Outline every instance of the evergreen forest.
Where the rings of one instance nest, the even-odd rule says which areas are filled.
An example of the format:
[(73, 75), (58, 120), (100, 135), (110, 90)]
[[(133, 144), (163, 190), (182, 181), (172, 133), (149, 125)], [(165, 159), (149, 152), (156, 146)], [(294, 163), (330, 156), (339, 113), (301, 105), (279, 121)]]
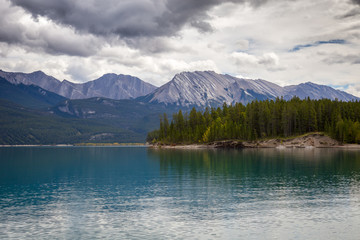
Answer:
[(312, 100), (309, 98), (303, 100), (297, 97), (295, 97), (288, 101), (281, 98), (274, 100), (254, 101), (246, 105), (239, 103), (232, 105), (223, 104), (222, 108), (207, 108), (204, 110), (198, 110), (194, 108), (189, 112), (183, 112), (180, 110), (172, 116), (171, 121), (165, 113), (160, 118), (160, 128), (154, 131), (148, 133), (147, 141), (154, 143), (175, 144), (206, 143), (223, 140), (240, 140), (247, 141), (271, 138), (288, 137), (296, 136), (311, 132), (322, 132), (344, 143), (360, 143), (360, 101), (346, 102), (325, 99), (317, 100)]

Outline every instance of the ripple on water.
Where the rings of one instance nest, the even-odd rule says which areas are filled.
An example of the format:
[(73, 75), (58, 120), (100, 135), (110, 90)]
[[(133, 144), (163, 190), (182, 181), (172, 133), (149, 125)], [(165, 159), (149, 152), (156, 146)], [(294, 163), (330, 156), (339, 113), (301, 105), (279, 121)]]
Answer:
[(53, 149), (54, 153), (39, 148), (28, 154), (29, 149), (18, 149), (15, 153), (0, 148), (0, 155), (7, 157), (0, 161), (0, 239), (47, 239), (51, 238), (80, 239), (106, 238), (111, 239), (197, 239), (303, 239), (307, 238), (326, 239), (356, 239), (360, 234), (359, 226), (360, 222), (360, 152), (335, 152), (326, 150), (311, 154), (312, 160), (307, 162), (307, 154), (292, 151), (288, 152), (270, 151), (203, 151), (191, 152), (163, 151), (155, 152), (145, 149), (137, 149), (97, 148), (95, 152), (88, 148), (71, 149), (70, 153), (63, 149)]

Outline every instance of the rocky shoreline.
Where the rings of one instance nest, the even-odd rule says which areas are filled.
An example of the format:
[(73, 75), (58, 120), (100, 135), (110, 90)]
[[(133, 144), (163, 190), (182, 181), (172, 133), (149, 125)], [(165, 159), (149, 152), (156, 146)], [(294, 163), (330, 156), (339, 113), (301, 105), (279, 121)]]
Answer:
[(316, 148), (337, 148), (356, 149), (360, 149), (360, 144), (343, 144), (338, 141), (327, 136), (321, 133), (314, 133), (297, 137), (284, 139), (272, 139), (253, 141), (248, 141), (230, 140), (213, 142), (208, 144), (199, 144), (179, 145), (171, 144), (173, 145), (160, 144), (156, 144), (150, 146), (156, 148), (184, 149), (212, 149), (216, 148), (229, 149), (256, 148)]

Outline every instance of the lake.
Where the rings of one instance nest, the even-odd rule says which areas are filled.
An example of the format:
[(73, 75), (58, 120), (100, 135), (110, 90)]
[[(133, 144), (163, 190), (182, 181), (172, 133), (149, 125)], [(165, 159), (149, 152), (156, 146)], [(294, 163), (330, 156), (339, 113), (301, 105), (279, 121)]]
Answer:
[(293, 149), (189, 150), (153, 149), (142, 147), (16, 147), (0, 149), (0, 239), (328, 239), (360, 239), (360, 150), (323, 149)]

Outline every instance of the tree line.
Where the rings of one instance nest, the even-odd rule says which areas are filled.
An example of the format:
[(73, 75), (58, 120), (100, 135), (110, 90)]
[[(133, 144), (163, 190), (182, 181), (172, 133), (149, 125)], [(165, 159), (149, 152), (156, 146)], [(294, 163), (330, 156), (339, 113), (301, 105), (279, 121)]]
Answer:
[(183, 112), (180, 110), (172, 116), (171, 122), (165, 113), (160, 118), (160, 128), (149, 133), (147, 137), (147, 142), (159, 142), (167, 144), (176, 143), (206, 143), (215, 141), (235, 139), (240, 140), (254, 140), (267, 138), (286, 137), (300, 135), (305, 133), (318, 131), (323, 132), (340, 141), (346, 143), (360, 143), (360, 101), (345, 102), (341, 101), (324, 99), (318, 100), (312, 100), (309, 98), (303, 100), (297, 97), (295, 97), (288, 101), (281, 98), (274, 100), (254, 101), (246, 105), (239, 103), (232, 105), (223, 104), (222, 108), (207, 107), (204, 111), (193, 109), (189, 112)]

